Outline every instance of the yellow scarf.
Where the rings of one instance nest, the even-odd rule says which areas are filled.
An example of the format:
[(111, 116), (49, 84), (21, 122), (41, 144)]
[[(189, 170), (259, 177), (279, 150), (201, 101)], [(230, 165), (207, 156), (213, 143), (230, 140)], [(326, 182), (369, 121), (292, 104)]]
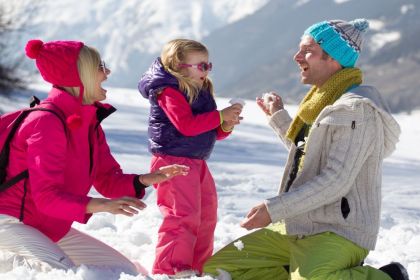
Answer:
[(344, 68), (333, 75), (320, 87), (312, 86), (300, 104), (296, 117), (293, 120), (286, 134), (286, 137), (293, 142), (304, 125), (305, 124), (311, 126), (321, 111), (328, 105), (332, 104), (344, 93), (351, 87), (362, 83), (362, 73), (360, 69), (356, 68)]

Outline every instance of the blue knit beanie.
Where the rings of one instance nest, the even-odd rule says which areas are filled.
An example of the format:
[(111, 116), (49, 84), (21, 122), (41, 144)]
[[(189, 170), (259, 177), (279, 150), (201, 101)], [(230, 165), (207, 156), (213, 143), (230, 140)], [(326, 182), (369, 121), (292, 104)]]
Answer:
[(317, 23), (309, 27), (304, 33), (304, 35), (310, 35), (320, 46), (324, 51), (344, 67), (353, 67), (358, 59), (362, 41), (362, 34), (369, 26), (369, 22), (365, 19), (355, 19), (355, 20), (348, 22), (341, 20), (330, 20)]

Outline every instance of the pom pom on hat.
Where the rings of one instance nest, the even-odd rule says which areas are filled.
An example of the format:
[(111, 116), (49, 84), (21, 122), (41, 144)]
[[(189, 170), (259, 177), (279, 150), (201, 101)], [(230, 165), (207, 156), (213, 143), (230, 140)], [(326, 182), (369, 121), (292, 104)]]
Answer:
[(74, 41), (53, 41), (45, 43), (40, 40), (29, 40), (25, 48), (26, 55), (30, 58), (35, 59), (37, 68), (44, 80), (56, 86), (63, 87), (79, 87), (79, 95), (78, 99), (80, 104), (79, 108), (71, 115), (67, 117), (66, 122), (68, 127), (72, 130), (79, 128), (82, 123), (82, 119), (80, 115), (83, 99), (84, 87), (79, 75), (78, 64), (79, 55), (80, 51), (84, 45), (82, 42)]
[(37, 58), (44, 43), (40, 40), (29, 40), (25, 48), (26, 55), (30, 58), (32, 59), (36, 59)]
[(324, 51), (344, 67), (354, 67), (355, 64), (359, 56), (361, 49), (362, 40), (363, 33), (369, 28), (369, 22), (365, 19), (357, 19), (348, 22), (341, 20), (330, 20), (317, 23), (309, 27), (304, 34), (309, 35), (317, 42)]
[(44, 80), (54, 85), (69, 87), (80, 87), (82, 84), (78, 71), (78, 67), (77, 62), (81, 48), (85, 45), (81, 42), (75, 41), (53, 41), (44, 43), (40, 40), (29, 40), (26, 46), (25, 50), (28, 57), (36, 60), (36, 65), (40, 73)]
[(369, 27), (369, 22), (365, 19), (355, 19), (355, 20), (348, 22), (353, 25), (358, 30), (362, 32), (366, 32), (366, 31)]
[(67, 125), (70, 130), (74, 130), (79, 128), (82, 124), (82, 119), (80, 115), (76, 114), (73, 114), (68, 117), (67, 116), (66, 123)]

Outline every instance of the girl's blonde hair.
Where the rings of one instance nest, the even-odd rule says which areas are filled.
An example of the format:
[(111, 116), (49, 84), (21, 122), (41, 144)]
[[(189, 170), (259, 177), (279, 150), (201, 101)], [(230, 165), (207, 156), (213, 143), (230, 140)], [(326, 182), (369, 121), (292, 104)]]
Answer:
[[(161, 61), (166, 71), (167, 71), (171, 74), (178, 80), (180, 89), (184, 92), (186, 92), (189, 99), (190, 104), (197, 98), (200, 91), (201, 90), (193, 80), (186, 76), (180, 73), (182, 68), (178, 66), (184, 62), (185, 62), (186, 56), (190, 53), (195, 52), (199, 52), (204, 53), (208, 55), (208, 51), (206, 47), (199, 42), (193, 40), (185, 39), (175, 39), (168, 42), (164, 47), (161, 53)], [(203, 83), (203, 89), (207, 89), (213, 96), (214, 94), (213, 85), (210, 79), (207, 76)]]
[[(93, 97), (95, 93), (95, 90), (98, 77), (98, 72), (101, 59), (99, 52), (95, 48), (84, 45), (80, 50), (79, 57), (77, 62), (79, 75), (84, 87), (83, 102), (85, 104), (92, 104), (94, 101)], [(79, 96), (79, 87), (65, 87), (66, 91), (70, 92), (74, 96)]]

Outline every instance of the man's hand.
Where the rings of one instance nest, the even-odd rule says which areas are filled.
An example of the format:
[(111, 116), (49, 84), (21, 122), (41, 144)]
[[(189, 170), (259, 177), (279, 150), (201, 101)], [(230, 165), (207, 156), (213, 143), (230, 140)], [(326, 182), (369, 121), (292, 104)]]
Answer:
[(248, 230), (259, 228), (267, 226), (272, 222), (266, 206), (263, 202), (250, 210), (246, 217), (241, 223), (241, 227), (245, 228)]
[(284, 105), (282, 99), (279, 95), (274, 92), (269, 92), (271, 93), (265, 93), (263, 97), (257, 97), (256, 100), (257, 105), (259, 106), (266, 115), (270, 116), (272, 115), (279, 110), (284, 109)]

